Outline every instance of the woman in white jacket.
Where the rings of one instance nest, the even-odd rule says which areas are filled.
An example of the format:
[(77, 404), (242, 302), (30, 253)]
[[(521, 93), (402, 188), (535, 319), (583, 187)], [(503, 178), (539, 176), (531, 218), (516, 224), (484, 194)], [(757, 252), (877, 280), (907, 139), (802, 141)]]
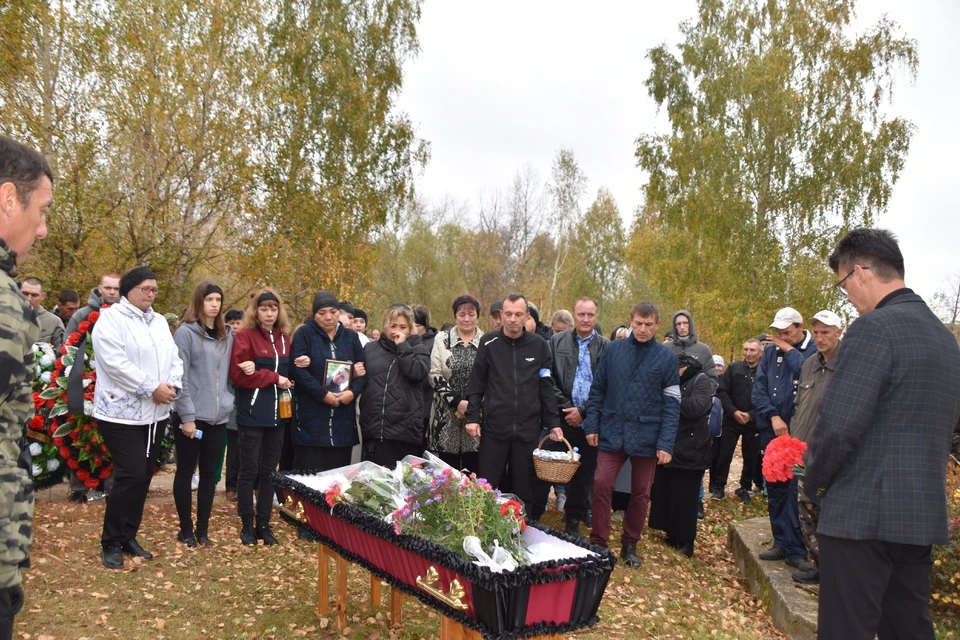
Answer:
[(134, 267), (123, 275), (120, 283), (121, 301), (102, 311), (92, 334), (97, 373), (93, 413), (113, 461), (115, 482), (107, 503), (101, 540), (103, 565), (117, 570), (123, 566), (122, 553), (152, 559), (152, 554), (142, 548), (136, 539), (161, 440), (167, 427), (171, 404), (179, 394), (183, 369), (182, 362), (165, 318), (152, 310), (152, 303), (158, 293), (156, 277), (148, 267)]

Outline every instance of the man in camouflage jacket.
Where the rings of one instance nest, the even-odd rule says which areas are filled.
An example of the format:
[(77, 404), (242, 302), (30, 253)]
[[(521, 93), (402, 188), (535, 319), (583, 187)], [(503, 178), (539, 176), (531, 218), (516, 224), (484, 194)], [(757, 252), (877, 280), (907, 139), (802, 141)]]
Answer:
[(21, 569), (28, 568), (31, 543), (34, 493), (29, 470), (31, 465), (28, 451), (20, 447), (25, 425), (34, 413), (31, 385), (35, 375), (35, 360), (32, 347), (40, 332), (36, 312), (17, 287), (17, 264), (23, 261), (36, 239), (46, 237), (45, 216), (52, 202), (52, 174), (46, 161), (36, 152), (8, 138), (0, 136), (0, 640), (12, 638), (14, 616), (23, 607), (24, 595), (21, 586)]

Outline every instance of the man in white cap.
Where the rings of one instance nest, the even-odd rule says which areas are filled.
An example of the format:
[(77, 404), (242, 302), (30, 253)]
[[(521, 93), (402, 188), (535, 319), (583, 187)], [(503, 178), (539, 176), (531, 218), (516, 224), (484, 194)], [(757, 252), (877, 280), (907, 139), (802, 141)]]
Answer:
[[(814, 315), (810, 320), (813, 339), (816, 345), (817, 355), (806, 360), (801, 369), (795, 404), (795, 414), (791, 424), (791, 434), (809, 445), (813, 437), (822, 398), (828, 382), (832, 376), (838, 360), (834, 356), (839, 345), (843, 327), (840, 317), (832, 311), (824, 310)], [(819, 579), (819, 547), (816, 537), (816, 528), (819, 515), (819, 506), (810, 501), (804, 492), (802, 476), (798, 479), (799, 519), (804, 544), (812, 562), (802, 563), (793, 576), (794, 581), (807, 584), (816, 584)]]
[[(810, 333), (804, 329), (804, 318), (795, 308), (787, 307), (778, 311), (770, 327), (776, 330), (776, 336), (767, 336), (754, 384), (752, 397), (760, 443), (761, 455), (773, 438), (789, 433), (789, 426), (795, 410), (794, 401), (801, 369), (806, 359), (816, 353), (816, 346)], [(774, 541), (773, 547), (760, 553), (760, 559), (773, 561), (782, 560), (796, 569), (808, 557), (802, 538), (798, 516), (797, 477), (788, 482), (766, 482), (769, 514)]]

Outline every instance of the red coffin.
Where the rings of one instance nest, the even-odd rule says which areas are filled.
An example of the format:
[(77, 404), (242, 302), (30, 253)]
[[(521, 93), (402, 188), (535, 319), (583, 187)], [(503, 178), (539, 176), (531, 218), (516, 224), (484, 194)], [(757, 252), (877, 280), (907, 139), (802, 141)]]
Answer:
[[(534, 523), (530, 524), (572, 544), (592, 550), (597, 555), (586, 558), (526, 566), (509, 573), (496, 573), (467, 561), (450, 551), (416, 537), (395, 534), (390, 524), (366, 512), (340, 502), (331, 511), (323, 494), (278, 473), (275, 480), (287, 498), (283, 517), (349, 560), (361, 565), (389, 583), (490, 639), (505, 640), (527, 636), (564, 633), (596, 624), (600, 601), (616, 559), (609, 551)], [(464, 594), (459, 599), (466, 609), (456, 608), (423, 588), (424, 579), (443, 594), (448, 594), (455, 579), (461, 586)], [(435, 582), (427, 577), (432, 568), (435, 573)]]

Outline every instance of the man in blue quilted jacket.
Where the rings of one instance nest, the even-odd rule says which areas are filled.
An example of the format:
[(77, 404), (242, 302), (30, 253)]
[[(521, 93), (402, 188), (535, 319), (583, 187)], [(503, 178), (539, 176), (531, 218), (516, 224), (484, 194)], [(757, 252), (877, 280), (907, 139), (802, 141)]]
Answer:
[(679, 418), (680, 406), (679, 369), (677, 357), (670, 348), (658, 342), (655, 337), (661, 323), (658, 307), (650, 302), (639, 302), (631, 310), (631, 333), (627, 338), (610, 343), (603, 352), (590, 390), (583, 427), (589, 446), (599, 446), (596, 472), (594, 479), (592, 543), (606, 548), (610, 530), (611, 503), (615, 482), (620, 469), (629, 457), (632, 466), (630, 499), (621, 540), (621, 558), (628, 566), (639, 568), (641, 564), (635, 550), (647, 518), (651, 487), (657, 465), (671, 462)]

